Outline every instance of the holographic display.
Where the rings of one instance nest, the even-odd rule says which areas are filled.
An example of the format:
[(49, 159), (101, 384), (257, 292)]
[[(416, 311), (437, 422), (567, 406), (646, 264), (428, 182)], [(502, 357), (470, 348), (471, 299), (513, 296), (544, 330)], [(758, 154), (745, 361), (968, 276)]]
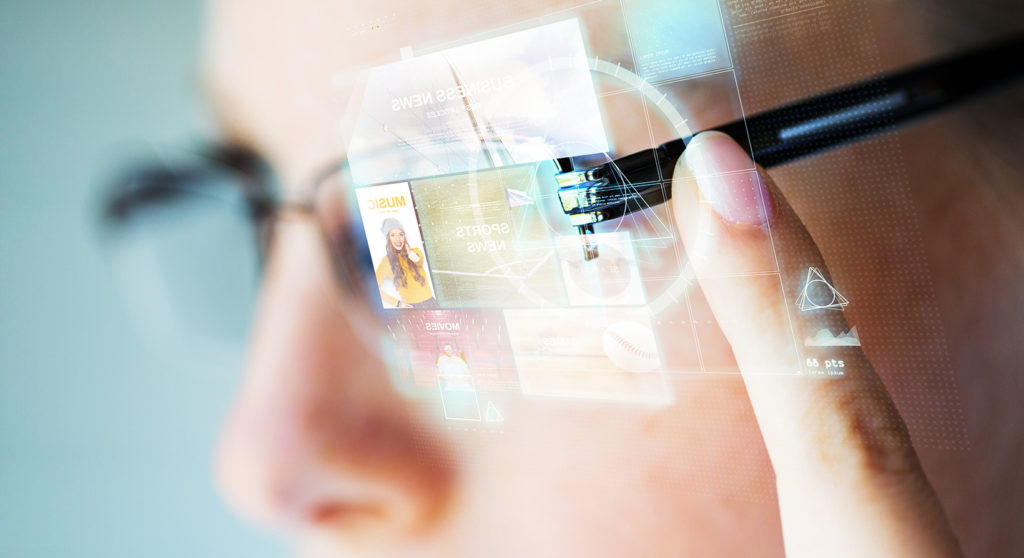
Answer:
[(388, 319), (386, 325), (393, 367), (399, 379), (409, 391), (434, 389), (439, 377), (472, 379), (474, 388), (484, 391), (513, 391), (518, 389), (518, 380), (503, 317), (500, 311), (472, 310), (430, 310), (409, 312), (394, 312)]
[(574, 18), (372, 68), (368, 73), (349, 151), (352, 174), (358, 184), (388, 182), (607, 151), (608, 147), (579, 24)]
[(622, 4), (640, 75), (653, 83), (726, 68), (732, 64), (717, 0), (694, 0), (683, 2), (676, 0), (623, 0)]
[(664, 404), (672, 399), (661, 372), (661, 360), (647, 310), (643, 308), (588, 308), (560, 309), (507, 310), (504, 313), (524, 395), (536, 396), (599, 399)]
[[(396, 379), (410, 392), (439, 398), (445, 420), (496, 424), (515, 414), (496, 393), (665, 405), (673, 400), (664, 373), (739, 373), (726, 333), (731, 324), (718, 321), (697, 282), (693, 266), (715, 250), (723, 230), (711, 220), (684, 224), (699, 228), (701, 241), (683, 251), (675, 215), (666, 201), (675, 159), (660, 160), (649, 150), (724, 122), (737, 123), (733, 137), (747, 136), (740, 90), (717, 2), (702, 0), (685, 8), (668, 2), (622, 1), (620, 29), (632, 48), (631, 60), (602, 58), (605, 37), (591, 29), (587, 46), (578, 20), (571, 19), (498, 34), (490, 38), (411, 56), (412, 47), (403, 50), (404, 60), (370, 69), (356, 104), (348, 148), (349, 167), (382, 301), (389, 359)], [(786, 261), (784, 241), (766, 218), (742, 234), (751, 257), (725, 270), (702, 266), (702, 279), (722, 288), (757, 289), (790, 321), (776, 348), (744, 373), (842, 375), (847, 360), (841, 353), (860, 346), (858, 330), (843, 321), (848, 300), (808, 262)], [(575, 173), (581, 180), (570, 201), (595, 208), (583, 242), (560, 190)], [(754, 166), (725, 176), (737, 190), (759, 191), (759, 176)], [(637, 121), (606, 131), (604, 109), (629, 105)], [(625, 215), (611, 216), (600, 195), (613, 184), (627, 197)], [(597, 165), (616, 181), (588, 174)], [(611, 142), (636, 156), (609, 153)], [(634, 124), (641, 134), (618, 136)]]
[(413, 181), (412, 186), (418, 212), (423, 224), (423, 235), (429, 248), (438, 298), (443, 307), (535, 307), (564, 305), (564, 291), (550, 232), (532, 199), (539, 194), (535, 176), (537, 169), (534, 165), (516, 167)]
[(374, 272), (380, 291), (381, 302), (385, 308), (431, 308), (437, 306), (430, 277), (430, 272), (408, 183), (399, 183), (360, 189), (355, 192), (371, 256), (375, 267)]
[(588, 242), (599, 250), (600, 258), (586, 260), (580, 249), (581, 240), (579, 235), (561, 236), (557, 239), (558, 255), (569, 301), (573, 306), (598, 306), (641, 305), (645, 302), (643, 288), (630, 234), (624, 231), (590, 235)]

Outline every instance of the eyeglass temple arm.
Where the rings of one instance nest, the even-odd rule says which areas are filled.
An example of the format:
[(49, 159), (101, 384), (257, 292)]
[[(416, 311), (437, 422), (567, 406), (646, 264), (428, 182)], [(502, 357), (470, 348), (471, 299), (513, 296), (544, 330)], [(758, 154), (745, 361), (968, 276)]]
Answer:
[[(916, 119), (949, 107), (1000, 86), (1010, 84), (1024, 75), (1024, 35), (1017, 36), (965, 53), (865, 81), (785, 105), (713, 128), (730, 136), (747, 149), (758, 164), (768, 168), (825, 151), (866, 137), (891, 131)], [(564, 210), (583, 235), (592, 231), (594, 223), (615, 218), (662, 203), (671, 197), (671, 189), (664, 181), (671, 176), (674, 164), (690, 141), (690, 137), (670, 141), (658, 147), (629, 155), (590, 169), (573, 171), (571, 159), (558, 159), (559, 196)]]
[[(156, 166), (126, 173), (117, 179), (104, 199), (101, 218), (108, 224), (118, 223), (129, 219), (135, 210), (148, 206), (164, 204), (187, 194), (193, 194), (211, 179), (215, 170), (200, 164), (182, 169), (175, 169), (164, 166)], [(269, 170), (259, 157), (247, 150), (228, 146), (213, 145), (202, 149), (207, 159), (218, 162), (225, 168), (230, 169), (245, 179), (237, 181), (251, 217), (258, 221), (273, 211), (276, 204), (272, 191), (267, 185)]]

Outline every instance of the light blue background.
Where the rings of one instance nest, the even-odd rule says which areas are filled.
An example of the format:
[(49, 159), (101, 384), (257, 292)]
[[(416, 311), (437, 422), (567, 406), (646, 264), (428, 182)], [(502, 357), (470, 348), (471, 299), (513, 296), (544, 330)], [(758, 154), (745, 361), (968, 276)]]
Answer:
[(167, 144), (200, 136), (206, 131), (196, 74), (202, 11), (201, 2), (49, 1), (5, 3), (0, 21), (0, 336), (0, 557), (167, 557), (282, 556), (282, 544), (235, 519), (218, 500), (211, 477), (212, 452), (219, 425), (239, 376), (237, 358), (225, 366), (211, 366), (198, 355), (158, 356), (144, 348), (129, 323), (96, 240), (93, 219), (96, 183), (124, 146), (150, 139)]

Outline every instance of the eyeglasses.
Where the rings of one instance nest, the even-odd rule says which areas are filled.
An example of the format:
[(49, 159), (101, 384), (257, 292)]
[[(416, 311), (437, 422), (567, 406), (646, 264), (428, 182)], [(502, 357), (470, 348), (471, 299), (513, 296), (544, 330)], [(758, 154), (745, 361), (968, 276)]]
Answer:
[[(318, 226), (328, 247), (337, 288), (357, 295), (354, 300), (371, 300), (377, 293), (367, 241), (359, 222), (352, 220), (343, 180), (344, 162), (339, 160), (328, 163), (309, 180), (296, 199), (285, 199), (268, 164), (255, 152), (240, 147), (211, 144), (188, 149), (156, 149), (141, 162), (114, 176), (103, 192), (99, 226), (120, 288), (139, 331), (159, 345), (176, 340), (193, 347), (198, 344), (216, 351), (236, 351), (243, 347), (251, 313), (279, 216), (285, 213), (309, 216)], [(380, 324), (385, 320), (381, 305), (363, 304), (362, 308)]]
[(175, 339), (191, 347), (198, 345), (219, 352), (238, 350), (242, 345), (272, 229), (272, 218), (280, 204), (271, 170), (260, 158), (243, 149), (213, 145), (179, 150), (153, 149), (142, 162), (117, 175), (104, 191), (100, 213), (100, 231), (128, 311), (140, 326), (136, 329), (158, 348)]
[[(757, 163), (767, 168), (812, 155), (875, 134), (879, 134), (976, 96), (998, 86), (1012, 82), (1024, 74), (1024, 36), (1017, 36), (982, 48), (841, 88), (712, 128), (726, 134), (745, 147)], [(576, 169), (571, 158), (559, 159), (558, 192), (563, 211), (582, 236), (584, 257), (588, 260), (598, 257), (598, 251), (586, 239), (594, 233), (594, 224), (663, 203), (672, 195), (667, 181), (676, 162), (692, 136), (673, 140), (652, 149), (632, 154), (592, 168)]]
[[(277, 213), (286, 208), (315, 218), (330, 249), (333, 270), (339, 287), (354, 294), (380, 325), (390, 317), (380, 302), (381, 285), (352, 190), (344, 185), (344, 163), (332, 162), (313, 178), (300, 201), (284, 201), (269, 166), (253, 153), (236, 147), (206, 146), (188, 150), (156, 153), (151, 160), (116, 177), (105, 192), (101, 220), (131, 308), (145, 322), (166, 332), (192, 332), (192, 340), (235, 346), (242, 344)], [(867, 82), (719, 127), (751, 148), (757, 162), (767, 165), (778, 164), (862, 137), (939, 108), (1022, 74), (1024, 40), (1018, 38), (925, 68)], [(534, 197), (543, 212), (563, 212), (562, 231), (579, 226), (582, 233), (593, 234), (593, 223), (618, 219), (638, 209), (649, 209), (670, 196), (671, 165), (685, 146), (685, 137), (655, 149), (612, 160), (595, 168), (582, 164), (583, 158), (515, 167), (548, 190)], [(471, 181), (490, 180), (505, 170), (485, 169), (469, 175)], [(585, 242), (584, 259), (592, 259), (599, 251)], [(1006, 64), (981, 65), (999, 58)]]

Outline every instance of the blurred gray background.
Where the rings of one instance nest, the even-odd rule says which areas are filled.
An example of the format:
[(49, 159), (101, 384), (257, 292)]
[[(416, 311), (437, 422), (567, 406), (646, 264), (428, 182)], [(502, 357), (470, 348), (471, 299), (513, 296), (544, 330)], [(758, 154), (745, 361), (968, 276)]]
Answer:
[(0, 193), (0, 493), (0, 557), (106, 557), (281, 556), (281, 544), (234, 518), (216, 496), (210, 467), (217, 431), (238, 377), (239, 354), (212, 361), (198, 354), (153, 351), (143, 346), (114, 288), (110, 269), (98, 245), (94, 221), (97, 183), (131, 147), (153, 142), (169, 144), (208, 135), (196, 72), (203, 6), (198, 0), (174, 2), (52, 1), (5, 3), (0, 21)]

